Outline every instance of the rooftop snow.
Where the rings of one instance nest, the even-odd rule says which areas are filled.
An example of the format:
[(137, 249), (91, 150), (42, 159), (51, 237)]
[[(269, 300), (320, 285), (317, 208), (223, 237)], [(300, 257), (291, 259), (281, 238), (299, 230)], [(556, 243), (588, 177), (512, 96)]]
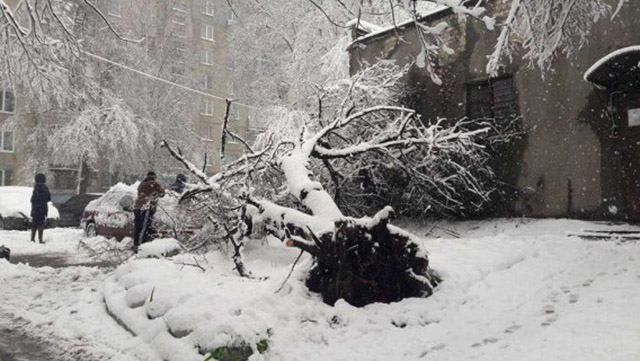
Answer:
[(353, 19), (351, 20), (344, 25), (347, 27), (351, 27), (351, 28), (357, 25), (358, 25), (358, 29), (368, 33), (373, 32), (378, 32), (384, 30), (384, 27), (372, 24), (372, 23), (359, 19)]
[[(608, 71), (607, 74), (597, 74), (602, 70), (606, 70), (606, 66), (612, 66), (614, 61), (624, 62), (632, 60), (632, 63), (627, 67), (632, 68), (640, 68), (640, 45), (635, 45), (616, 50), (607, 55), (596, 62), (584, 73), (584, 80), (595, 84), (602, 87), (606, 86), (610, 83), (605, 83), (606, 80), (611, 80), (616, 74)], [(632, 57), (635, 59), (624, 59), (626, 57)], [(604, 77), (604, 79), (599, 79), (598, 75), (600, 75), (600, 78)]]
[[(351, 48), (354, 44), (359, 43), (394, 30), (394, 29), (401, 28), (414, 23), (415, 19), (410, 19), (388, 26), (381, 27), (379, 26), (374, 26), (379, 29), (376, 31), (372, 31), (365, 35), (357, 38), (347, 47), (347, 49)], [(430, 17), (448, 10), (451, 8), (442, 5), (438, 5), (433, 7), (427, 11), (419, 12), (417, 21), (423, 21)], [(354, 26), (357, 21), (351, 20), (345, 26)]]

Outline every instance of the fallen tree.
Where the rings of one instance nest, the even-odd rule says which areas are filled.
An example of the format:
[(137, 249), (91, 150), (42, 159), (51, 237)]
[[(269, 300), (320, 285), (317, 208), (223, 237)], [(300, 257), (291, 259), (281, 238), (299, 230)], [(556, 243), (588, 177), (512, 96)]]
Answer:
[[(211, 241), (228, 242), (234, 247), (234, 260), (241, 275), (251, 276), (241, 258), (241, 248), (251, 236), (273, 235), (288, 245), (308, 253), (315, 259), (307, 280), (308, 289), (321, 294), (325, 302), (332, 304), (341, 298), (354, 305), (361, 306), (373, 302), (394, 302), (406, 297), (429, 296), (441, 279), (429, 266), (428, 253), (420, 247), (417, 237), (389, 223), (394, 212), (391, 207), (385, 207), (374, 216), (355, 218), (346, 214), (323, 184), (328, 180), (344, 179), (353, 182), (364, 171), (374, 171), (378, 167), (394, 168), (409, 172), (423, 182), (429, 183), (433, 190), (432, 199), (448, 199), (453, 204), (461, 202), (459, 190), (463, 186), (482, 200), (489, 194), (482, 176), (492, 173), (487, 165), (485, 149), (478, 141), (488, 135), (490, 128), (465, 129), (465, 122), (425, 124), (415, 111), (399, 104), (375, 105), (390, 99), (389, 95), (402, 73), (375, 70), (376, 78), (372, 81), (370, 74), (362, 74), (331, 89), (333, 93), (342, 95), (342, 102), (324, 102), (331, 111), (331, 120), (319, 115), (314, 118), (299, 112), (292, 112), (272, 127), (257, 143), (254, 151), (249, 145), (245, 156), (227, 165), (219, 174), (209, 177), (182, 156), (180, 151), (168, 143), (163, 143), (169, 152), (203, 182), (184, 194), (183, 201), (210, 204), (210, 221), (217, 226)], [(480, 173), (464, 167), (474, 162)], [(450, 167), (436, 167), (439, 162), (448, 163)], [(222, 203), (227, 211), (216, 209)]]

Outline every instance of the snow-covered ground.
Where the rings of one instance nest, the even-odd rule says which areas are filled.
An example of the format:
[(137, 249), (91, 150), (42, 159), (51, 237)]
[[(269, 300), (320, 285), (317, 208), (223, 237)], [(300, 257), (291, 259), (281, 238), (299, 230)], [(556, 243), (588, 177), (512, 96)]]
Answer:
[(80, 263), (88, 260), (86, 253), (79, 251), (79, 242), (85, 238), (82, 230), (71, 228), (55, 228), (44, 230), (44, 244), (30, 242), (30, 233), (27, 231), (12, 231), (0, 230), (0, 246), (3, 245), (11, 249), (12, 256), (43, 255), (54, 257), (59, 256), (63, 256), (70, 262)]
[[(10, 264), (4, 260), (0, 260), (0, 360), (30, 361), (40, 359), (61, 361), (134, 360), (159, 360), (156, 353), (125, 330), (106, 314), (101, 290), (103, 281), (112, 268), (103, 268), (107, 263), (104, 258), (94, 258), (80, 242), (85, 242), (94, 247), (102, 243), (113, 245), (101, 237), (86, 239), (81, 230), (68, 228), (45, 230), (45, 244), (29, 242), (29, 232), (19, 231), (0, 231), (0, 244), (11, 248), (12, 262), (23, 262), (19, 264)], [(55, 267), (40, 267), (48, 264)]]
[[(179, 256), (169, 260), (147, 259), (131, 260), (111, 273), (94, 268), (76, 267), (57, 269), (0, 263), (0, 310), (24, 321), (24, 330), (60, 341), (99, 357), (79, 359), (150, 360), (203, 360), (205, 351), (243, 342), (257, 351), (259, 343), (268, 342), (267, 352), (253, 355), (252, 360), (555, 360), (640, 360), (640, 242), (589, 241), (569, 235), (589, 230), (640, 230), (636, 227), (564, 220), (496, 220), (478, 222), (438, 223), (442, 228), (412, 223), (405, 226), (424, 238), (424, 245), (430, 252), (433, 267), (446, 279), (429, 299), (407, 299), (394, 304), (375, 304), (357, 309), (341, 301), (333, 307), (323, 304), (317, 295), (308, 293), (301, 278), (310, 261), (305, 255), (286, 285), (277, 293), (298, 253), (274, 242), (250, 244), (246, 252), (246, 263), (257, 276), (270, 276), (265, 280), (246, 280), (235, 275), (230, 261), (217, 252), (203, 256)], [(65, 232), (72, 238), (79, 236), (73, 231), (61, 231), (60, 240), (51, 232), (52, 242), (44, 247), (63, 247)], [(138, 336), (134, 338), (108, 315), (104, 304), (116, 319)], [(15, 241), (12, 251), (21, 253), (23, 244)], [(0, 244), (5, 243), (5, 233), (0, 232)], [(24, 250), (33, 250), (34, 245), (24, 245)]]

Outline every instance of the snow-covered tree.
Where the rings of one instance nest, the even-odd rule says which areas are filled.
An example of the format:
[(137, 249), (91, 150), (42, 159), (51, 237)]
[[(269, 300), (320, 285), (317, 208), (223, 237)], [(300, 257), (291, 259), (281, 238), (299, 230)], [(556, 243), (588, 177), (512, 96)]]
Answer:
[[(304, 101), (317, 85), (331, 79), (343, 78), (348, 69), (340, 58), (346, 56), (345, 48), (350, 40), (346, 29), (358, 22), (373, 26), (373, 31), (414, 19), (423, 51), (418, 54), (416, 61), (419, 66), (427, 68), (436, 83), (442, 81), (430, 68), (439, 57), (451, 50), (444, 38), (448, 26), (444, 22), (432, 27), (426, 26), (418, 21), (421, 15), (439, 6), (448, 6), (459, 16), (482, 23), (488, 31), (497, 33), (498, 40), (487, 67), (487, 72), (494, 75), (502, 63), (517, 53), (531, 64), (546, 70), (553, 58), (560, 54), (571, 56), (587, 42), (593, 24), (608, 17), (615, 22), (615, 15), (627, 4), (627, 0), (501, 0), (494, 1), (478, 0), (372, 0), (368, 1), (350, 0), (305, 0), (292, 5), (290, 1), (281, 0), (244, 2), (231, 0), (229, 2), (239, 19), (231, 28), (233, 60), (239, 68), (256, 70), (237, 73), (235, 91), (256, 104), (298, 103), (299, 108), (305, 105)], [(243, 54), (253, 54), (249, 58)]]
[(513, 56), (517, 50), (522, 49), (524, 59), (532, 65), (536, 66), (543, 70), (547, 70), (553, 59), (561, 54), (571, 57), (590, 40), (592, 25), (609, 15), (612, 22), (628, 0), (510, 0), (508, 14), (500, 23), (500, 32), (496, 46), (487, 66), (487, 72), (492, 73), (497, 72), (502, 61)]
[(127, 105), (114, 99), (107, 97), (102, 105), (89, 105), (77, 116), (61, 125), (50, 137), (48, 143), (50, 162), (59, 165), (78, 165), (78, 193), (85, 193), (86, 185), (87, 171), (107, 166), (111, 173), (130, 174), (136, 174), (148, 164), (153, 143), (152, 131), (155, 126), (152, 122), (135, 115)]
[[(28, 116), (32, 116), (37, 120), (34, 125), (17, 116), (8, 124), (24, 136), (22, 140), (31, 145), (27, 151), (29, 165), (38, 164), (37, 171), (45, 171), (48, 164), (69, 169), (78, 169), (84, 185), (97, 175), (91, 167), (99, 165), (102, 170), (117, 171), (120, 176), (138, 174), (151, 167), (161, 171), (170, 167), (165, 153), (158, 150), (159, 139), (172, 139), (192, 154), (203, 154), (203, 142), (192, 130), (193, 113), (197, 111), (197, 100), (184, 90), (138, 75), (132, 69), (161, 78), (177, 81), (177, 76), (170, 71), (179, 50), (171, 43), (172, 36), (166, 16), (172, 4), (141, 1), (131, 3), (126, 23), (111, 24), (91, 1), (42, 2), (22, 1), (13, 11), (6, 5), (1, 15), (16, 21), (7, 25), (4, 30), (6, 49), (6, 62), (0, 62), (0, 74), (18, 88), (23, 99), (28, 100)], [(120, 138), (110, 140), (113, 144), (124, 143), (138, 145), (119, 149), (131, 152), (117, 161), (79, 157), (78, 150), (65, 141), (66, 131), (80, 119), (98, 122), (109, 118), (97, 114), (114, 109), (122, 109), (119, 119), (129, 121), (131, 125), (146, 118), (146, 126), (133, 133), (109, 133)], [(34, 168), (26, 167), (22, 179), (30, 179)], [(103, 150), (103, 144), (93, 144), (94, 150)], [(62, 110), (66, 115), (59, 117), (54, 115)], [(40, 19), (29, 16), (36, 13), (41, 14)], [(22, 33), (14, 34), (15, 29), (22, 29)], [(79, 164), (79, 159), (91, 160)], [(36, 67), (41, 63), (47, 67)]]
[(0, 63), (0, 77), (5, 81), (9, 81), (31, 98), (37, 98), (39, 103), (48, 106), (50, 101), (59, 104), (72, 100), (77, 96), (82, 96), (83, 91), (72, 84), (72, 68), (78, 65), (83, 52), (77, 25), (77, 15), (79, 10), (88, 10), (98, 15), (112, 35), (126, 41), (111, 25), (91, 0), (74, 0), (46, 1), (24, 0), (18, 1), (0, 0), (0, 39), (2, 59)]
[[(226, 241), (233, 245), (235, 263), (242, 274), (249, 275), (239, 251), (249, 235), (269, 233), (313, 256), (317, 263), (311, 271), (307, 286), (321, 294), (329, 304), (341, 297), (358, 306), (374, 301), (390, 302), (405, 297), (429, 294), (440, 279), (429, 269), (427, 255), (420, 252), (413, 236), (389, 224), (392, 208), (381, 206), (374, 217), (350, 218), (372, 210), (370, 202), (375, 198), (374, 182), (393, 184), (394, 179), (386, 178), (386, 172), (404, 173), (413, 185), (406, 187), (412, 206), (428, 203), (436, 207), (453, 207), (471, 192), (481, 199), (490, 191), (482, 179), (491, 173), (486, 164), (487, 157), (480, 142), (491, 129), (485, 128), (468, 129), (462, 122), (429, 124), (422, 121), (414, 110), (393, 103), (403, 71), (389, 64), (381, 63), (352, 77), (331, 83), (322, 89), (322, 106), (315, 118), (304, 112), (284, 109), (272, 113), (274, 118), (253, 148), (248, 145), (246, 154), (212, 177), (207, 177), (168, 142), (164, 146), (201, 181), (201, 185), (192, 189), (183, 196), (183, 202), (196, 202), (198, 209), (207, 213), (211, 224), (209, 240), (218, 243)], [(339, 194), (342, 188), (350, 192), (359, 187), (366, 197), (344, 197)], [(428, 188), (428, 194), (420, 194), (421, 190), (412, 188)], [(348, 251), (358, 248), (358, 257)], [(358, 262), (368, 263), (369, 267), (361, 268)], [(384, 266), (394, 271), (381, 272)], [(335, 190), (327, 188), (332, 181)], [(386, 200), (373, 205), (390, 203)]]

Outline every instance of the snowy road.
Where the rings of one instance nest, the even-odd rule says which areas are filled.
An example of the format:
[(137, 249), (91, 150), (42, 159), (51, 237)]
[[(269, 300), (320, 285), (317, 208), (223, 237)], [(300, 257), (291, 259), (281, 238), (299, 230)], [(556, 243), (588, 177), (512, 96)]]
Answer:
[(103, 281), (109, 269), (96, 266), (105, 266), (101, 260), (92, 265), (92, 260), (77, 249), (77, 232), (70, 230), (55, 230), (49, 236), (50, 243), (44, 246), (26, 243), (27, 233), (0, 231), (0, 244), (7, 244), (15, 252), (12, 261), (26, 263), (15, 265), (0, 260), (0, 361), (23, 361), (41, 360), (66, 361), (76, 360), (91, 361), (116, 360), (130, 361), (158, 359), (154, 353), (111, 319), (106, 312), (101, 291)]

